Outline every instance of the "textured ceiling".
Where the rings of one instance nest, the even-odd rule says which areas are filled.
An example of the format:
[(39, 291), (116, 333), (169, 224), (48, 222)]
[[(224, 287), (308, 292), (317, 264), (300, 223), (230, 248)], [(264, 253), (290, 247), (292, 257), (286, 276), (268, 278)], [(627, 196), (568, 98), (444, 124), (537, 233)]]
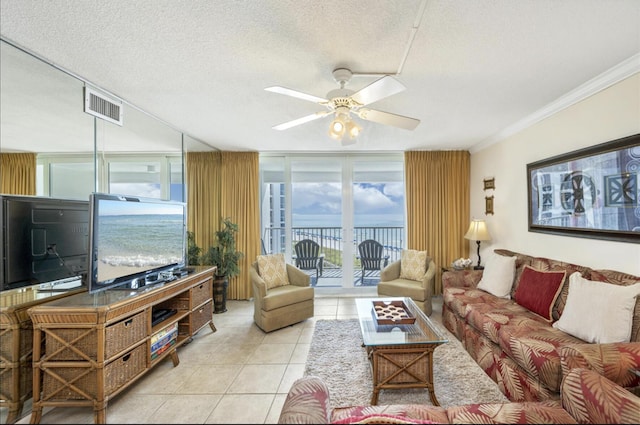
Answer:
[[(214, 147), (225, 150), (288, 151), (401, 151), (414, 149), (470, 149), (490, 142), (572, 91), (622, 63), (640, 64), (640, 0), (434, 0), (430, 1), (410, 0), (264, 0), (242, 1), (149, 0), (71, 1), (1, 0), (0, 31), (2, 37), (67, 70)], [(359, 74), (394, 74), (408, 89), (369, 105), (373, 108), (419, 119), (422, 123), (412, 132), (362, 120), (363, 132), (355, 145), (344, 147), (327, 137), (328, 117), (279, 132), (271, 127), (323, 109), (312, 102), (265, 91), (268, 86), (279, 85), (321, 97), (337, 87), (331, 70), (343, 66)], [(346, 87), (357, 91), (380, 76), (354, 76)]]

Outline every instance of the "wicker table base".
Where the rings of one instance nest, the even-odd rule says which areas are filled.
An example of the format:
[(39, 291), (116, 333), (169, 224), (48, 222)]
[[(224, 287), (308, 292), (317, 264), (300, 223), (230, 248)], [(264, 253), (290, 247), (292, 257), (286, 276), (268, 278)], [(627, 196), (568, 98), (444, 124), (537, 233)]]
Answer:
[[(438, 346), (449, 341), (446, 337), (417, 306), (410, 297), (381, 299), (361, 298), (356, 299), (356, 305), (360, 327), (363, 339), (363, 345), (366, 349), (372, 368), (373, 383), (372, 406), (377, 404), (380, 390), (385, 389), (418, 388), (428, 388), (431, 401), (435, 406), (440, 406), (434, 392), (433, 367), (433, 353)], [(388, 325), (381, 323), (375, 307), (385, 305), (403, 305), (409, 317), (416, 319), (409, 323), (401, 321)]]
[(372, 365), (373, 385), (374, 389), (371, 400), (372, 405), (377, 405), (380, 389), (423, 388), (427, 388), (433, 405), (440, 406), (434, 391), (433, 376), (433, 353), (438, 344), (430, 344), (428, 345), (402, 346), (373, 346), (367, 347), (368, 356)]

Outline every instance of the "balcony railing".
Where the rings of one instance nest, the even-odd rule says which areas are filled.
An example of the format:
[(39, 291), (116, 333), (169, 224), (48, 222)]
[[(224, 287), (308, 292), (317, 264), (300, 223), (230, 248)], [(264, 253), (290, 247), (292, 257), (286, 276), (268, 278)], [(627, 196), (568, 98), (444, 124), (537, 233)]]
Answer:
[[(341, 227), (292, 227), (291, 232), (291, 238), (292, 244), (290, 252), (294, 252), (294, 244), (303, 239), (310, 239), (316, 241), (320, 246), (320, 253), (324, 255), (324, 269), (330, 275), (336, 276), (336, 271), (341, 271), (343, 264), (343, 250), (345, 241), (343, 240)], [(399, 259), (404, 245), (404, 227), (354, 227), (354, 236), (351, 242), (353, 246), (354, 280), (360, 280), (360, 262), (358, 256), (358, 246), (363, 240), (373, 239), (383, 244), (384, 254), (389, 256), (389, 263)], [(286, 253), (285, 227), (269, 227), (264, 229), (263, 236), (263, 244), (267, 253)]]

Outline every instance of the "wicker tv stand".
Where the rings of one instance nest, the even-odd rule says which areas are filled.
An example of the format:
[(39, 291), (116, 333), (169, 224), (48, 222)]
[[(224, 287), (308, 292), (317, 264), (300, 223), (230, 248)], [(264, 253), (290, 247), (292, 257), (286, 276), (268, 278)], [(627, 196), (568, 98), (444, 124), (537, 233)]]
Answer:
[[(207, 325), (215, 332), (212, 316), (213, 311), (212, 284), (215, 267), (200, 266), (187, 276), (143, 290), (109, 290), (94, 294), (82, 293), (29, 309), (34, 328), (33, 359), (33, 407), (30, 423), (40, 423), (44, 406), (59, 407), (85, 406), (94, 408), (94, 423), (106, 423), (107, 402), (132, 384), (158, 363), (170, 356), (175, 367), (180, 363), (176, 349), (190, 340), (192, 336)], [(176, 313), (152, 327), (152, 311), (159, 308), (176, 309)]]

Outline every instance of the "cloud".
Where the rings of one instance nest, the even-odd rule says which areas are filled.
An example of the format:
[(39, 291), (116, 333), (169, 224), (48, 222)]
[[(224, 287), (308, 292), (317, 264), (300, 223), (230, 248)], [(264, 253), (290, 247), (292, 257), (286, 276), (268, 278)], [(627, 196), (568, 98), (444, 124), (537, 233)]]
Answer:
[[(292, 205), (294, 214), (342, 214), (342, 191), (340, 183), (295, 183), (293, 187)], [(354, 210), (355, 214), (403, 214), (404, 208), (403, 188), (401, 183), (396, 184), (355, 184), (353, 188)]]

